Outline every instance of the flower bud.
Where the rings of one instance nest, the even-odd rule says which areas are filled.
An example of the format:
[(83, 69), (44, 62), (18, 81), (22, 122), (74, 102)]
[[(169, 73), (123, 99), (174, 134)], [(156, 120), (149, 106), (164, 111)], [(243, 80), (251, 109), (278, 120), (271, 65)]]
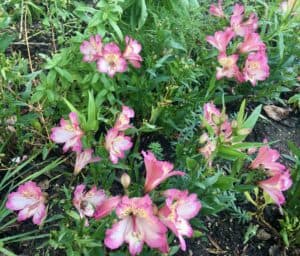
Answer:
[(237, 128), (238, 124), (236, 120), (233, 120), (231, 123), (232, 128)]
[(209, 138), (207, 133), (204, 133), (200, 136), (199, 141), (201, 144), (202, 144), (206, 142)]
[(243, 128), (239, 130), (238, 133), (240, 135), (246, 135), (250, 134), (252, 130), (248, 128)]
[(129, 186), (131, 182), (131, 178), (130, 177), (127, 173), (123, 173), (120, 180), (121, 183), (125, 190), (126, 189), (129, 187)]

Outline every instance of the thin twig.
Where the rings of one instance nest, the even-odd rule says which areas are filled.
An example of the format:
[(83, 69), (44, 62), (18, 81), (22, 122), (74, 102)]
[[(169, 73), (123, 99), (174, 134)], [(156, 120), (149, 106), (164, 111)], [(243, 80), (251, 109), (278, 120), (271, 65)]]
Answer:
[(58, 52), (57, 51), (56, 45), (55, 42), (55, 35), (53, 26), (51, 26), (52, 41), (53, 49), (54, 49), (54, 53)]
[(29, 45), (27, 33), (27, 6), (25, 7), (24, 22), (24, 35), (27, 49), (28, 57), (29, 64), (31, 72), (32, 73), (33, 73), (33, 69), (31, 55)]
[[(37, 42), (28, 42), (29, 45), (44, 46), (49, 46), (50, 44), (51, 43)], [(20, 42), (16, 42), (10, 43), (13, 45), (26, 45), (26, 42), (22, 41), (18, 41)]]
[(19, 39), (22, 39), (23, 31), (23, 20), (24, 12), (23, 14), (24, 10), (24, 0), (22, 0), (21, 5), (21, 15), (20, 24), (20, 28)]

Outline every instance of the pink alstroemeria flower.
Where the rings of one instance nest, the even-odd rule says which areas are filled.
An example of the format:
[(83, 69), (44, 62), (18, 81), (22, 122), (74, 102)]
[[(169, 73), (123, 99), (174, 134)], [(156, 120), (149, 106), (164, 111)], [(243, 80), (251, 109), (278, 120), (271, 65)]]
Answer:
[(243, 77), (242, 73), (240, 72), (239, 68), (236, 63), (237, 63), (239, 56), (240, 55), (235, 54), (228, 56), (227, 57), (225, 53), (223, 53), (218, 56), (218, 61), (222, 66), (222, 68), (218, 67), (217, 66), (217, 71), (216, 76), (217, 80), (219, 80), (224, 77), (230, 78), (234, 77), (238, 82), (242, 82), (244, 80)]
[(152, 190), (165, 180), (170, 177), (175, 175), (179, 175), (181, 176), (185, 175), (185, 173), (181, 171), (172, 171), (174, 167), (172, 163), (165, 161), (161, 161), (157, 160), (153, 153), (151, 151), (147, 151), (147, 153), (143, 151), (142, 150), (142, 154), (144, 158), (144, 161), (146, 169), (146, 178), (145, 182), (144, 189), (146, 193), (150, 192)]
[(188, 195), (188, 191), (182, 191), (175, 189), (169, 189), (164, 192), (164, 196), (166, 197), (166, 204), (160, 209), (158, 214), (160, 219), (178, 238), (180, 242), (180, 246), (183, 251), (186, 251), (186, 244), (183, 236), (192, 237), (193, 233), (193, 230), (191, 226), (188, 221), (189, 220), (197, 215), (201, 208), (201, 203), (197, 198), (197, 194), (192, 194)]
[(139, 54), (142, 49), (141, 44), (137, 41), (132, 38), (128, 36), (126, 36), (125, 39), (126, 43), (126, 47), (124, 53), (123, 52), (123, 57), (131, 63), (135, 68), (139, 68), (141, 67), (141, 63), (143, 60), (141, 56)]
[(80, 217), (85, 219), (85, 225), (87, 226), (89, 225), (88, 221), (86, 217), (93, 217), (98, 206), (99, 206), (105, 201), (106, 197), (105, 192), (102, 190), (97, 190), (96, 186), (94, 186), (87, 192), (85, 192), (85, 185), (81, 184), (82, 185), (77, 185), (74, 192), (73, 200), (73, 204), (78, 211), (80, 215)]
[(261, 181), (258, 183), (261, 188), (267, 193), (268, 193), (275, 203), (279, 206), (285, 203), (285, 198), (282, 192), (287, 190), (291, 187), (292, 183), (289, 170), (288, 170), (281, 172), (277, 172), (275, 175), (268, 179), (263, 181)]
[(46, 199), (42, 192), (40, 187), (34, 182), (29, 181), (19, 186), (16, 192), (13, 192), (8, 195), (8, 199), (6, 203), (6, 208), (15, 211), (19, 211), (18, 216), (18, 221), (23, 221), (29, 218), (33, 217), (33, 223), (37, 225), (41, 225), (47, 214), (46, 206), (45, 205)]
[(254, 51), (264, 51), (266, 48), (265, 44), (261, 41), (259, 34), (255, 33), (250, 33), (245, 36), (244, 42), (243, 42), (238, 46), (239, 52), (244, 53), (246, 53)]
[(231, 17), (230, 20), (230, 25), (232, 29), (233, 29), (235, 33), (238, 32), (238, 29), (243, 20), (244, 10), (244, 6), (239, 4), (235, 4), (233, 8), (233, 12)]
[(80, 47), (80, 50), (83, 55), (84, 55), (83, 60), (83, 61), (88, 62), (92, 62), (98, 60), (102, 55), (102, 39), (100, 35), (96, 35), (90, 37), (89, 41), (83, 41), (83, 42)]
[(219, 31), (215, 32), (214, 36), (208, 36), (206, 37), (206, 41), (219, 50), (220, 53), (225, 53), (228, 44), (234, 36), (234, 33), (232, 29), (230, 28), (226, 28), (225, 31)]
[(230, 24), (236, 35), (243, 37), (250, 33), (252, 33), (256, 31), (258, 27), (258, 18), (256, 14), (255, 13), (251, 13), (247, 21), (243, 22), (244, 9), (243, 5), (237, 4), (236, 4), (233, 9), (233, 13), (230, 20)]
[(57, 143), (65, 143), (63, 150), (65, 153), (70, 147), (73, 151), (77, 152), (81, 152), (82, 148), (81, 138), (84, 134), (82, 130), (80, 129), (77, 115), (74, 111), (69, 114), (70, 121), (67, 121), (62, 118), (61, 117), (60, 123), (60, 127), (55, 127), (51, 129), (51, 134), (50, 136), (51, 140)]
[(111, 213), (117, 206), (120, 202), (121, 200), (121, 196), (113, 196), (115, 197), (110, 197), (105, 199), (96, 209), (95, 213), (94, 214), (94, 218), (97, 220), (103, 218)]
[(225, 17), (225, 15), (222, 8), (222, 4), (223, 0), (219, 0), (218, 2), (218, 6), (217, 6), (213, 4), (211, 4), (209, 11), (209, 12), (211, 15), (223, 18)]
[(122, 111), (117, 120), (114, 126), (114, 130), (115, 129), (119, 131), (124, 131), (132, 127), (133, 126), (129, 124), (130, 122), (130, 118), (133, 118), (135, 114), (133, 109), (130, 109), (132, 108), (126, 106), (122, 106)]
[(245, 81), (250, 81), (250, 83), (254, 86), (256, 85), (257, 81), (262, 81), (269, 77), (269, 72), (268, 59), (265, 52), (263, 51), (259, 51), (261, 52), (254, 53), (250, 53), (247, 58), (245, 64), (245, 66), (243, 70), (243, 74), (245, 79)]
[(236, 34), (241, 36), (243, 37), (247, 35), (248, 34), (253, 33), (257, 30), (258, 26), (258, 18), (256, 14), (255, 13), (251, 13), (247, 21), (243, 22), (239, 28), (237, 28)]
[(111, 249), (117, 249), (125, 242), (129, 244), (129, 251), (132, 256), (139, 254), (142, 250), (144, 242), (151, 248), (160, 250), (163, 253), (167, 253), (169, 248), (168, 247), (166, 235), (167, 229), (154, 214), (153, 209), (152, 202), (149, 196), (145, 195), (144, 197), (129, 198), (126, 196), (123, 197), (121, 202), (118, 205), (115, 212), (120, 220), (112, 226), (112, 228), (107, 230), (104, 242), (107, 247)]
[(78, 175), (79, 173), (87, 164), (100, 161), (102, 159), (99, 157), (92, 157), (93, 153), (93, 149), (86, 149), (82, 152), (78, 153), (77, 152), (76, 159), (74, 170), (74, 175)]
[(121, 159), (125, 157), (125, 151), (128, 150), (132, 147), (133, 143), (132, 144), (131, 139), (129, 136), (125, 136), (123, 132), (120, 132), (116, 129), (111, 127), (110, 131), (109, 129), (105, 138), (105, 148), (109, 151), (110, 157), (110, 159), (113, 164), (117, 164), (120, 157), (120, 159)]
[[(272, 172), (278, 172), (280, 173), (286, 169), (286, 167), (278, 162), (276, 162), (280, 157), (280, 153), (276, 150), (271, 148), (267, 145), (264, 146), (260, 147), (257, 155), (255, 159), (254, 159), (249, 167), (252, 169), (256, 169), (263, 168), (268, 170)], [(264, 140), (264, 143), (267, 143), (267, 140)]]
[(97, 63), (97, 67), (99, 71), (99, 72), (106, 73), (111, 77), (113, 77), (117, 72), (122, 73), (126, 71), (127, 69), (127, 63), (125, 59), (124, 59), (120, 50), (118, 46), (114, 43), (109, 43), (104, 46), (102, 53), (102, 56), (98, 59)]

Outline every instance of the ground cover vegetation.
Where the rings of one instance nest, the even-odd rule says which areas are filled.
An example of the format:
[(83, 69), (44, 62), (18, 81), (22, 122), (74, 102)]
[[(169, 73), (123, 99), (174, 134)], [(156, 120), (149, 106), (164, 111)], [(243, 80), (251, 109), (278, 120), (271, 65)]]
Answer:
[(143, 0), (116, 0), (86, 1), (54, 0), (5, 0), (0, 3), (0, 176), (0, 255), (20, 255), (217, 255), (300, 255), (300, 132), (299, 41), (300, 3), (294, 0), (282, 1), (260, 1)]

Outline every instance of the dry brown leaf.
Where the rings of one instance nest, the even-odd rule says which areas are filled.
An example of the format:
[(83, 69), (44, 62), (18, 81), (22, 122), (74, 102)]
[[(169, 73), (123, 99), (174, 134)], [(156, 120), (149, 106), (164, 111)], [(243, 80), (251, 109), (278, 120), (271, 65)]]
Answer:
[(268, 117), (276, 121), (279, 121), (286, 118), (289, 114), (291, 111), (292, 110), (288, 108), (284, 108), (278, 107), (274, 105), (267, 105), (263, 107), (263, 108), (266, 113)]

